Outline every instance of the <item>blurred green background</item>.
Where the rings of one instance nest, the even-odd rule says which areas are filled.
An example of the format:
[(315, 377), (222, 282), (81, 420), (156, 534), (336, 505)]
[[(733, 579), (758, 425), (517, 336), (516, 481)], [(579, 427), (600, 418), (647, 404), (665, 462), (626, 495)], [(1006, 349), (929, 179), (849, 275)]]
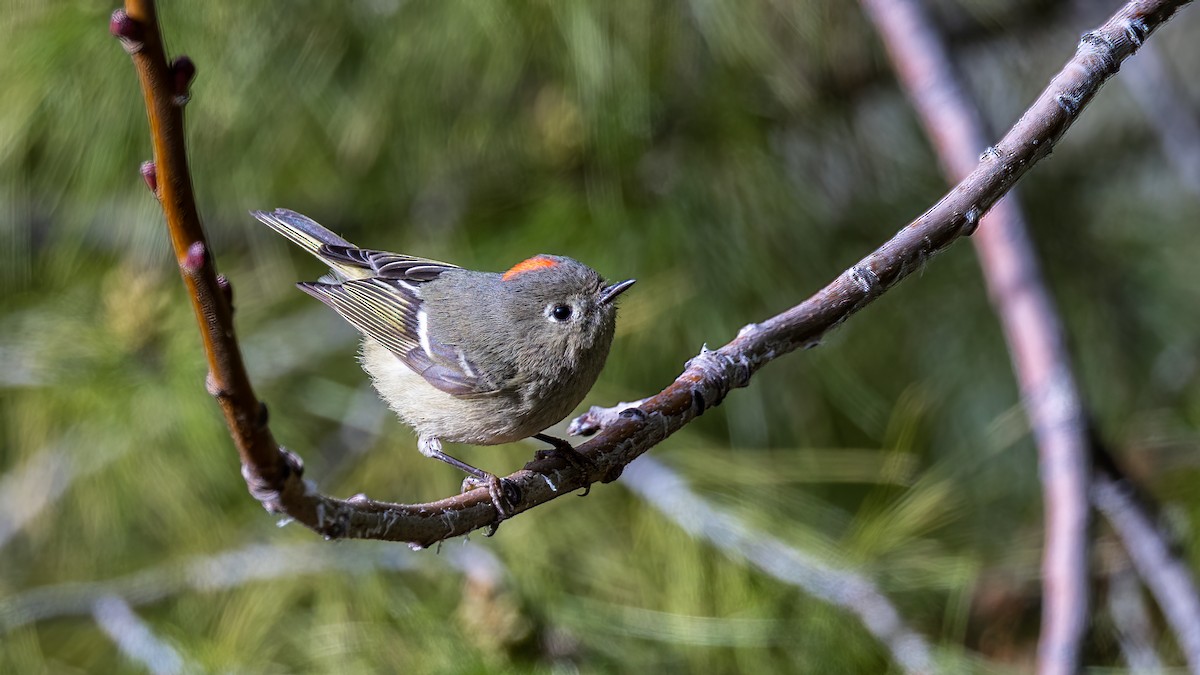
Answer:
[[(354, 331), (292, 285), (324, 270), (246, 214), (281, 205), (308, 214), (356, 243), (497, 271), (540, 251), (576, 256), (609, 277), (640, 279), (624, 299), (610, 363), (585, 405), (636, 399), (662, 389), (697, 351), (806, 298), (936, 200), (946, 189), (933, 156), (858, 5), (828, 0), (251, 2), (162, 2), (159, 11), (170, 53), (188, 53), (199, 66), (187, 119), (195, 189), (220, 268), (235, 284), (238, 329), (257, 391), (271, 406), (275, 436), (302, 456), (323, 492), (413, 502), (455, 493), (460, 474), (417, 453), (413, 436), (382, 407), (356, 363)], [(142, 101), (131, 62), (105, 27), (112, 3), (7, 1), (0, 9), (0, 636), (0, 672), (138, 672), (144, 667), (115, 646), (112, 626), (142, 625), (158, 638), (158, 666), (229, 672), (885, 672), (898, 666), (856, 618), (695, 538), (618, 482), (551, 503), (505, 524), (496, 537), (452, 541), (432, 552), (361, 542), (326, 543), (297, 525), (281, 527), (247, 495), (219, 410), (203, 388), (205, 365), (157, 204), (136, 172), (151, 152)], [(1042, 516), (1037, 462), (1003, 345), (969, 246), (962, 242), (832, 335), (820, 349), (788, 355), (652, 453), (713, 506), (829, 564), (871, 578), (949, 671), (1026, 671), (1037, 635)], [(1099, 427), (1129, 469), (1156, 496), (1195, 563), (1200, 437), (1200, 194), (1162, 150), (1162, 126), (1120, 82), (1139, 75), (1135, 58), (1019, 189)], [(993, 128), (1008, 128), (1073, 51), (1078, 37), (1118, 3), (944, 0), (933, 7)], [(1095, 526), (1095, 606), (1086, 663), (1123, 669), (1121, 607), (1148, 605), (1143, 643), (1169, 665), (1182, 660), (1104, 523)], [(1196, 112), (1200, 11), (1190, 9), (1152, 39)], [(498, 474), (520, 468), (537, 444), (451, 451)]]

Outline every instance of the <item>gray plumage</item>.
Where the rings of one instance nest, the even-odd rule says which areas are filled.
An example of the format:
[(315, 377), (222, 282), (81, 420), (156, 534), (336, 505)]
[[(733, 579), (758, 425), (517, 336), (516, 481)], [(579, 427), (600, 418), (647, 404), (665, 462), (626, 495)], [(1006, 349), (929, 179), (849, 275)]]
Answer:
[(477, 475), (490, 476), (441, 453), (441, 440), (481, 445), (508, 443), (535, 435), (564, 418), (582, 401), (602, 370), (614, 335), (616, 312), (614, 299), (634, 282), (608, 285), (594, 270), (570, 258), (540, 254), (515, 266), (504, 274), (477, 272), (433, 260), (355, 247), (305, 216), (279, 208), (272, 213), (256, 211), (252, 215), (329, 265), (333, 274), (317, 282), (299, 283), (299, 287), (334, 309), (364, 335), (360, 360), (385, 402), (419, 434), (421, 450)]

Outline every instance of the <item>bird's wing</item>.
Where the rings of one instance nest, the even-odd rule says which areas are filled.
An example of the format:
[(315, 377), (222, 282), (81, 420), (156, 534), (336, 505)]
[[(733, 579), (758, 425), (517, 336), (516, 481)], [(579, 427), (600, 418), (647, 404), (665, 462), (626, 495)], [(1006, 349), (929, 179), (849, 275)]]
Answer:
[(300, 288), (329, 306), (365, 335), (381, 343), (406, 365), (440, 390), (459, 396), (487, 395), (496, 391), (459, 349), (438, 343), (428, 336), (426, 316), (418, 288), (456, 266), (447, 263), (401, 254), (359, 248), (304, 215), (285, 209), (276, 209), (272, 212), (252, 211), (253, 216), (331, 267), (333, 274), (322, 277), (320, 281), (299, 283)]
[(459, 268), (451, 264), (424, 258), (383, 251), (357, 248), (349, 245), (326, 244), (319, 248), (319, 256), (342, 265), (369, 271), (373, 276), (419, 283), (433, 280), (446, 270)]
[(361, 279), (374, 276), (417, 282), (431, 281), (447, 269), (456, 269), (455, 265), (438, 261), (383, 251), (360, 249), (307, 216), (285, 209), (276, 209), (272, 212), (250, 211), (253, 216), (328, 265), (339, 279)]
[(360, 265), (347, 265), (343, 261), (327, 256), (323, 253), (323, 247), (353, 248), (352, 244), (308, 217), (286, 209), (276, 209), (271, 212), (254, 210), (250, 212), (254, 217), (329, 266), (338, 279), (364, 278), (370, 274)]
[(407, 366), (439, 390), (458, 396), (477, 396), (495, 393), (496, 389), (465, 356), (460, 349), (439, 343), (429, 336), (427, 318), (416, 284), (405, 280), (380, 277), (348, 280), (340, 283), (306, 282), (298, 284), (301, 289), (325, 303), (365, 335), (377, 341), (394, 354)]

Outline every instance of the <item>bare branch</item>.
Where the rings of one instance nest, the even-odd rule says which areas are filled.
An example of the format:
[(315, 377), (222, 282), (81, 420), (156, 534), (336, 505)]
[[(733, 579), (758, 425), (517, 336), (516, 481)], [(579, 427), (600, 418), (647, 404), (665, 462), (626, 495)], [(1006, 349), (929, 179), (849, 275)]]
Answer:
[(495, 586), (503, 582), (506, 572), (501, 562), (486, 548), (467, 542), (450, 545), (436, 558), (417, 554), (393, 545), (363, 545), (352, 548), (334, 547), (316, 543), (266, 546), (256, 545), (145, 569), (108, 581), (67, 583), (44, 586), (0, 598), (0, 632), (8, 632), (37, 621), (91, 614), (98, 602), (107, 597), (118, 597), (130, 606), (147, 605), (184, 592), (209, 593), (269, 580), (332, 572), (354, 575), (376, 572), (411, 572), (431, 565), (440, 570), (451, 569), (478, 583)]
[[(1026, 223), (1014, 194), (992, 208), (974, 241), (990, 294), (1000, 319), (1041, 458), (1046, 520), (1043, 566), (1043, 618), (1039, 652), (1039, 673), (1073, 673), (1079, 669), (1080, 653), (1088, 622), (1088, 512), (1090, 459), (1094, 436), (1073, 374), (1065, 336), (1053, 299), (1045, 287)], [(963, 90), (942, 39), (917, 0), (861, 0), (883, 38), (893, 64), (934, 145), (949, 180), (959, 180), (970, 171), (988, 135), (976, 105)], [(1199, 630), (1173, 621), (1181, 642)], [(1200, 614), (1187, 614), (1186, 607), (1178, 611), (1191, 618), (1191, 626), (1200, 626)], [(1083, 44), (1103, 38), (1097, 32), (1084, 35)], [(1096, 479), (1108, 486), (1114, 480), (1104, 473)], [(1152, 528), (1142, 534), (1148, 538), (1159, 534)], [(1158, 578), (1160, 567), (1144, 570)], [(1127, 547), (1138, 545), (1121, 533)], [(1190, 603), (1197, 604), (1194, 587)]]
[[(1082, 643), (1088, 627), (1088, 503), (1089, 437), (1084, 407), (1074, 379), (1057, 310), (1043, 282), (1027, 226), (1015, 194), (1010, 194), (983, 218), (981, 229), (973, 239), (991, 298), (1002, 325), (1027, 414), (1030, 419), (1040, 455), (1045, 511), (1042, 620), (1038, 662), (1038, 672), (1070, 674), (1079, 671)], [(944, 42), (918, 0), (861, 0), (880, 34), (898, 75), (934, 146), (949, 182), (960, 180), (970, 172), (989, 136), (977, 107), (960, 85)]]
[(835, 568), (769, 535), (756, 531), (735, 517), (713, 507), (690, 490), (683, 479), (665, 465), (647, 456), (630, 465), (624, 475), (622, 483), (655, 507), (691, 535), (707, 540), (732, 559), (745, 561), (768, 575), (855, 615), (867, 630), (884, 644), (896, 663), (907, 673), (927, 673), (933, 671), (932, 649), (922, 636), (906, 624), (897, 610), (869, 578), (845, 568)]
[(195, 67), (185, 56), (168, 65), (152, 0), (126, 0), (125, 9), (115, 11), (110, 21), (110, 29), (131, 55), (143, 90), (153, 146), (154, 162), (140, 167), (141, 174), (162, 205), (172, 244), (198, 322), (209, 367), (208, 388), (220, 403), (249, 480), (268, 485), (299, 482), (288, 479), (299, 472), (299, 463), (288, 463), (289, 454), (281, 452), (266, 424), (266, 408), (257, 399), (249, 381), (234, 334), (227, 282), (220, 284), (196, 207), (187, 157), (182, 111)]
[[(1186, 1), (1133, 1), (1080, 44), (1072, 59), (1003, 140), (987, 152), (972, 174), (912, 224), (805, 302), (762, 323), (746, 326), (735, 340), (715, 351), (703, 350), (668, 388), (625, 413), (579, 450), (590, 457), (597, 468), (593, 475), (554, 459), (534, 463), (508, 477), (523, 496), (514, 511), (521, 512), (599, 480), (613, 481), (628, 463), (719, 402), (734, 388), (746, 386), (754, 372), (766, 363), (801, 346), (815, 346), (824, 335), (965, 234), (973, 232), (981, 215), (1050, 150), (1120, 63)], [(257, 400), (245, 374), (232, 328), (228, 301), (216, 277), (192, 197), (184, 152), (180, 88), (165, 60), (151, 1), (127, 0), (127, 16), (114, 15), (113, 28), (133, 54), (145, 94), (155, 148), (156, 181), (177, 256), (199, 320), (211, 371), (210, 390), (217, 396), (242, 459), (243, 470), (252, 494), (271, 511), (283, 512), (327, 537), (374, 538), (429, 544), (493, 524), (497, 515), (484, 489), (425, 504), (401, 505), (360, 498), (344, 501), (325, 497), (299, 478), (303, 466), (295, 455), (277, 446), (267, 426), (266, 409)]]

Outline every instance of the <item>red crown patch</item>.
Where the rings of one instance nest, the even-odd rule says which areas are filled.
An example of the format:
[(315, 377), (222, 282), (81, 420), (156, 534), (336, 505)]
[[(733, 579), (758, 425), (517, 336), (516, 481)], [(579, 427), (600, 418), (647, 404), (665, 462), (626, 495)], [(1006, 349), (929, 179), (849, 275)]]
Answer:
[(558, 264), (557, 261), (541, 256), (535, 256), (518, 263), (504, 273), (502, 277), (502, 281), (507, 281), (523, 273), (537, 269), (554, 267)]

